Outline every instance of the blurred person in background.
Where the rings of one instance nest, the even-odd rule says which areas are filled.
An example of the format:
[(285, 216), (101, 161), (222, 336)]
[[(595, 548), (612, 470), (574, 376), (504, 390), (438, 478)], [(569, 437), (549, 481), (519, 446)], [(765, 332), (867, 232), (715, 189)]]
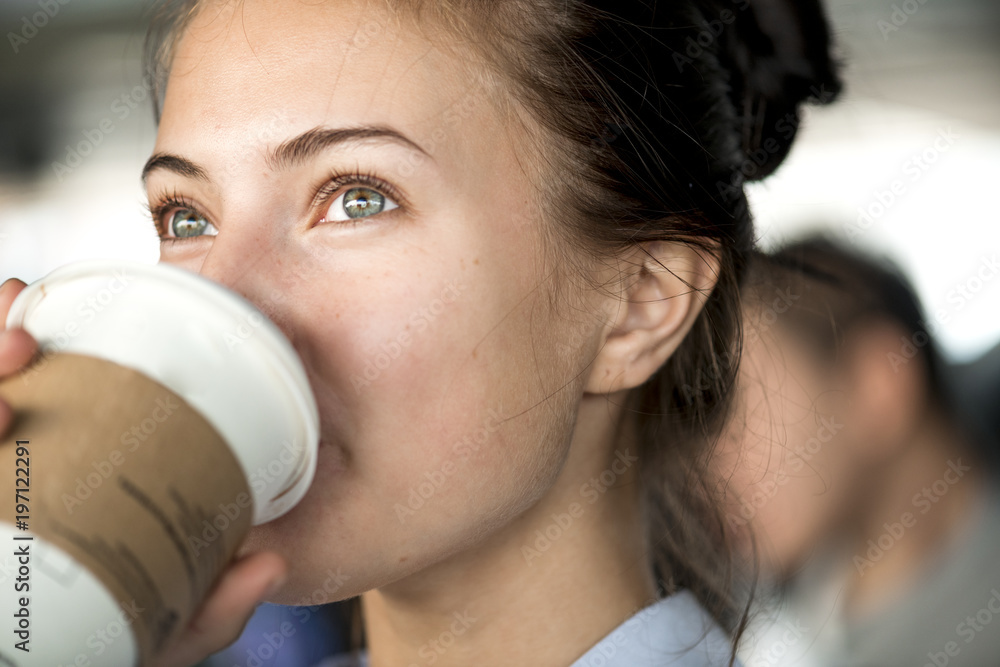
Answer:
[(943, 364), (910, 284), (894, 269), (816, 236), (757, 258), (747, 288), (745, 338), (737, 401), (718, 460), (719, 483), (728, 501), (727, 522), (742, 534), (747, 551), (757, 548), (765, 581), (772, 583), (782, 602), (763, 614), (742, 656), (748, 667), (761, 665), (984, 666), (1000, 662), (1000, 495), (977, 438), (965, 427), (943, 380)]

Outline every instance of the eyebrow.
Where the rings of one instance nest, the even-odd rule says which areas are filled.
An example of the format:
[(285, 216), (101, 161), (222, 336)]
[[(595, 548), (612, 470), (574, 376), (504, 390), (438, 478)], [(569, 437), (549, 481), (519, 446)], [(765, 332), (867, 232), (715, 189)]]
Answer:
[(206, 171), (188, 159), (176, 155), (164, 153), (156, 153), (147, 161), (142, 171), (142, 181), (144, 185), (150, 172), (160, 169), (170, 171), (190, 178), (208, 182), (209, 178)]
[[(397, 143), (431, 158), (427, 151), (398, 131), (384, 126), (368, 126), (352, 128), (332, 128), (316, 127), (286, 141), (267, 153), (265, 163), (274, 170), (286, 169), (306, 161), (324, 150), (346, 143), (364, 141), (370, 139), (382, 139)], [(163, 169), (190, 178), (207, 182), (211, 181), (206, 170), (190, 160), (179, 155), (167, 153), (155, 153), (145, 164), (141, 177), (144, 184), (152, 171)]]

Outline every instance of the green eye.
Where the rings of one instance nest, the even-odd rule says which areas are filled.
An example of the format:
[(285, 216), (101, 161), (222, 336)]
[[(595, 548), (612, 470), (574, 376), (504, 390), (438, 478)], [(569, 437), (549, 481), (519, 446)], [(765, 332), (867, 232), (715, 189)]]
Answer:
[(364, 187), (356, 187), (348, 190), (334, 201), (330, 208), (326, 217), (327, 221), (344, 221), (374, 216), (380, 213), (397, 208), (396, 204), (377, 191)]
[(214, 230), (213, 226), (201, 215), (190, 209), (183, 209), (178, 209), (171, 215), (169, 223), (169, 230), (174, 237), (181, 238), (187, 238), (200, 236), (210, 232), (208, 230)]
[(382, 211), (385, 206), (385, 198), (377, 192), (366, 188), (355, 188), (346, 192), (344, 196), (343, 208), (348, 217), (354, 219), (374, 215)]

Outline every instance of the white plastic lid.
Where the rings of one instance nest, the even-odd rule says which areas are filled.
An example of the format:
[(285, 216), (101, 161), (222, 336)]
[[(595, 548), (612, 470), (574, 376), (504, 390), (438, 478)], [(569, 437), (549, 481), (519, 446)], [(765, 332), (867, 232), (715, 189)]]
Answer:
[(68, 352), (102, 358), (143, 373), (178, 395), (215, 427), (239, 460), (254, 496), (254, 525), (270, 521), (289, 511), (305, 494), (315, 475), (319, 433), (318, 409), (301, 361), (283, 333), (254, 306), (229, 289), (189, 271), (165, 264), (150, 265), (118, 260), (90, 260), (62, 266), (24, 289), (13, 302), (6, 321), (7, 327), (22, 327), (37, 339), (43, 352)]

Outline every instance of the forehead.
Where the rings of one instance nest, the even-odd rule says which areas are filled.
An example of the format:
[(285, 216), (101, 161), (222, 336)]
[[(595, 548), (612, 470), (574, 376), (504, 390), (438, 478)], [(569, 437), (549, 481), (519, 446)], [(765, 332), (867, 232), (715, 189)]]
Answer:
[(341, 0), (324, 2), (243, 0), (203, 3), (182, 34), (174, 53), (160, 128), (161, 139), (196, 131), (218, 142), (247, 142), (249, 138), (276, 139), (317, 126), (387, 125), (396, 127), (418, 142), (446, 131), (454, 135), (451, 118), (472, 116), (462, 111), (481, 106), (482, 88), (473, 70), (455, 49), (440, 49), (441, 40), (431, 38), (430, 25), (417, 25), (408, 13), (390, 11), (383, 1)]

